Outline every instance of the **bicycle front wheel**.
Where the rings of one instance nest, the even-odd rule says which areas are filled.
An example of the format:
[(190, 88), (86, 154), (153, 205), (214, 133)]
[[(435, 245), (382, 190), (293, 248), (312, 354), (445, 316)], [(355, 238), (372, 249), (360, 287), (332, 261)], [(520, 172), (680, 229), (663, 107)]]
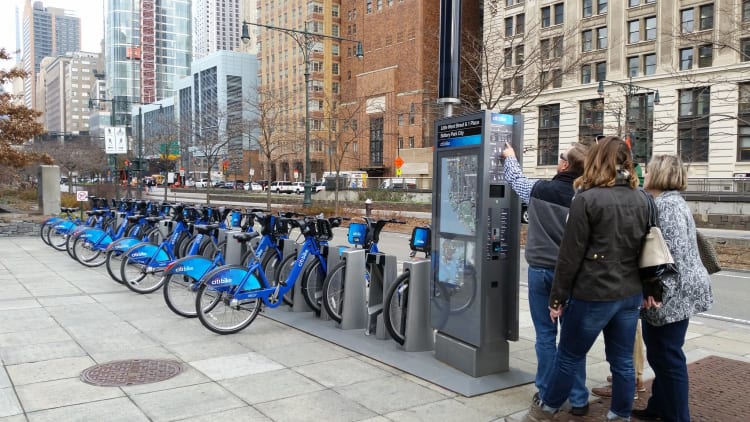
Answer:
[(323, 287), (323, 298), (322, 303), (326, 311), (332, 320), (338, 323), (342, 322), (342, 315), (344, 303), (345, 274), (346, 268), (346, 261), (341, 261), (327, 275)]
[(48, 235), (53, 226), (53, 224), (49, 222), (41, 226), (40, 232), (40, 236), (44, 243), (48, 245), (49, 245)]
[(105, 263), (106, 255), (103, 251), (98, 250), (93, 242), (88, 239), (84, 239), (79, 236), (74, 240), (73, 247), (74, 254), (78, 261), (82, 264), (89, 267), (97, 267)]
[(318, 315), (321, 313), (321, 305), (323, 294), (323, 286), (326, 276), (321, 263), (317, 258), (304, 270), (301, 287), (301, 291), (304, 299), (310, 308)]
[(178, 315), (189, 318), (193, 318), (197, 316), (196, 307), (196, 295), (200, 281), (187, 274), (170, 274), (165, 279), (163, 291), (165, 301), (169, 309)]
[(108, 250), (106, 256), (106, 265), (107, 271), (111, 278), (118, 283), (123, 284), (123, 282), (121, 278), (120, 271), (122, 265), (122, 261), (125, 255), (125, 252), (117, 250)]
[(66, 249), (66, 243), (68, 235), (66, 231), (53, 228), (48, 231), (47, 236), (47, 244), (51, 246), (58, 251), (62, 251)]
[(260, 311), (261, 300), (257, 298), (238, 300), (234, 298), (234, 293), (238, 290), (237, 286), (229, 290), (219, 290), (203, 282), (198, 290), (193, 308), (196, 309), (198, 318), (205, 327), (215, 333), (224, 335), (237, 333), (251, 324)]
[[(289, 280), (292, 271), (296, 263), (296, 256), (290, 255), (291, 256), (284, 257), (278, 266), (275, 273), (276, 277), (274, 281), (274, 285), (278, 284), (282, 282), (287, 284), (299, 282), (299, 278), (295, 280)], [(291, 288), (283, 297), (283, 302), (289, 306), (293, 306), (294, 300), (294, 288)]]
[(406, 335), (405, 331), (408, 303), (408, 295), (410, 276), (410, 271), (405, 271), (390, 285), (384, 300), (384, 310), (383, 315), (385, 328), (394, 340), (401, 345), (405, 343)]
[(166, 267), (156, 267), (151, 265), (149, 261), (137, 260), (132, 257), (125, 255), (121, 265), (121, 277), (124, 284), (133, 291), (137, 293), (144, 294), (151, 293), (157, 290), (162, 286), (164, 279), (163, 274)]

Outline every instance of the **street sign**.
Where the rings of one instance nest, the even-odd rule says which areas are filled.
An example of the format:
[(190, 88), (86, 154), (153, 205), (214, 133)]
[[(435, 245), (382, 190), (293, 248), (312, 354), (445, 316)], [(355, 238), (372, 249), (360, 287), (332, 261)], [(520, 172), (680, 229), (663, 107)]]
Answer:
[(396, 176), (400, 176), (402, 175), (402, 171), (401, 168), (397, 168), (396, 171)]
[(115, 142), (115, 138), (114, 127), (109, 126), (104, 128), (105, 130), (105, 154), (116, 154)]
[(396, 169), (400, 169), (404, 163), (404, 160), (399, 156), (397, 156), (394, 161), (394, 164)]
[(88, 197), (88, 192), (86, 191), (77, 191), (76, 193), (76, 197), (77, 201), (82, 202), (83, 202), (87, 201)]
[(127, 153), (127, 139), (125, 127), (114, 127), (115, 139), (115, 154), (123, 154)]

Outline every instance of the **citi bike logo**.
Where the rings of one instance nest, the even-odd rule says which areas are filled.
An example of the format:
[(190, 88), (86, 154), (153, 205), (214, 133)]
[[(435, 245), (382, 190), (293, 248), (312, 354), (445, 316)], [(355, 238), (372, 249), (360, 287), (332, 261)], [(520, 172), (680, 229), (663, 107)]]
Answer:
[(188, 266), (180, 266), (174, 271), (179, 272), (186, 272), (194, 270), (194, 267)]
[(299, 268), (303, 267), (306, 260), (306, 258), (309, 254), (309, 251), (305, 249), (298, 259), (297, 261), (297, 265)]
[(137, 258), (138, 257), (143, 257), (147, 255), (145, 252), (135, 252), (131, 254), (131, 257)]
[(210, 282), (211, 285), (220, 285), (227, 284), (231, 283), (232, 279), (227, 277), (219, 277), (221, 278), (212, 279)]

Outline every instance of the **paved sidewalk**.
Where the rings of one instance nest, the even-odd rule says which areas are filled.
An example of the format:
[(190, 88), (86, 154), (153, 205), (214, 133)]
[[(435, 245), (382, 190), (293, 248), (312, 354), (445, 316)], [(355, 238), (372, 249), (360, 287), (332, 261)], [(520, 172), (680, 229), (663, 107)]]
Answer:
[[(262, 317), (241, 333), (224, 337), (209, 332), (196, 320), (183, 319), (166, 308), (161, 292), (141, 296), (110, 280), (104, 268), (88, 269), (71, 260), (66, 253), (53, 250), (36, 237), (0, 238), (0, 358), (4, 367), (0, 371), (0, 422), (33, 421), (166, 421), (170, 420), (295, 421), (323, 420), (328, 421), (496, 421), (525, 409), (536, 388), (531, 384), (470, 398), (463, 397), (371, 359)], [(80, 381), (80, 372), (98, 363), (137, 358), (180, 360), (184, 368), (183, 373), (163, 382), (123, 387), (96, 387)], [(714, 355), (750, 362), (750, 327), (695, 317), (690, 326), (685, 347), (690, 362)], [(521, 340), (511, 344), (511, 366), (534, 372), (533, 332), (524, 287), (521, 294)], [(587, 375), (590, 387), (602, 385), (609, 372), (600, 340), (589, 354)], [(749, 388), (747, 382), (734, 388)]]

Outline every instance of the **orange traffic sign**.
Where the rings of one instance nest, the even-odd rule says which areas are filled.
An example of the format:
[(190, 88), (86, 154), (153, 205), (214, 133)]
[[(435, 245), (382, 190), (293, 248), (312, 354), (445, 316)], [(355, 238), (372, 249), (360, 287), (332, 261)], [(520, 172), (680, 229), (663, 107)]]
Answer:
[(395, 167), (398, 169), (400, 169), (404, 163), (404, 160), (399, 156), (397, 156), (394, 161)]

